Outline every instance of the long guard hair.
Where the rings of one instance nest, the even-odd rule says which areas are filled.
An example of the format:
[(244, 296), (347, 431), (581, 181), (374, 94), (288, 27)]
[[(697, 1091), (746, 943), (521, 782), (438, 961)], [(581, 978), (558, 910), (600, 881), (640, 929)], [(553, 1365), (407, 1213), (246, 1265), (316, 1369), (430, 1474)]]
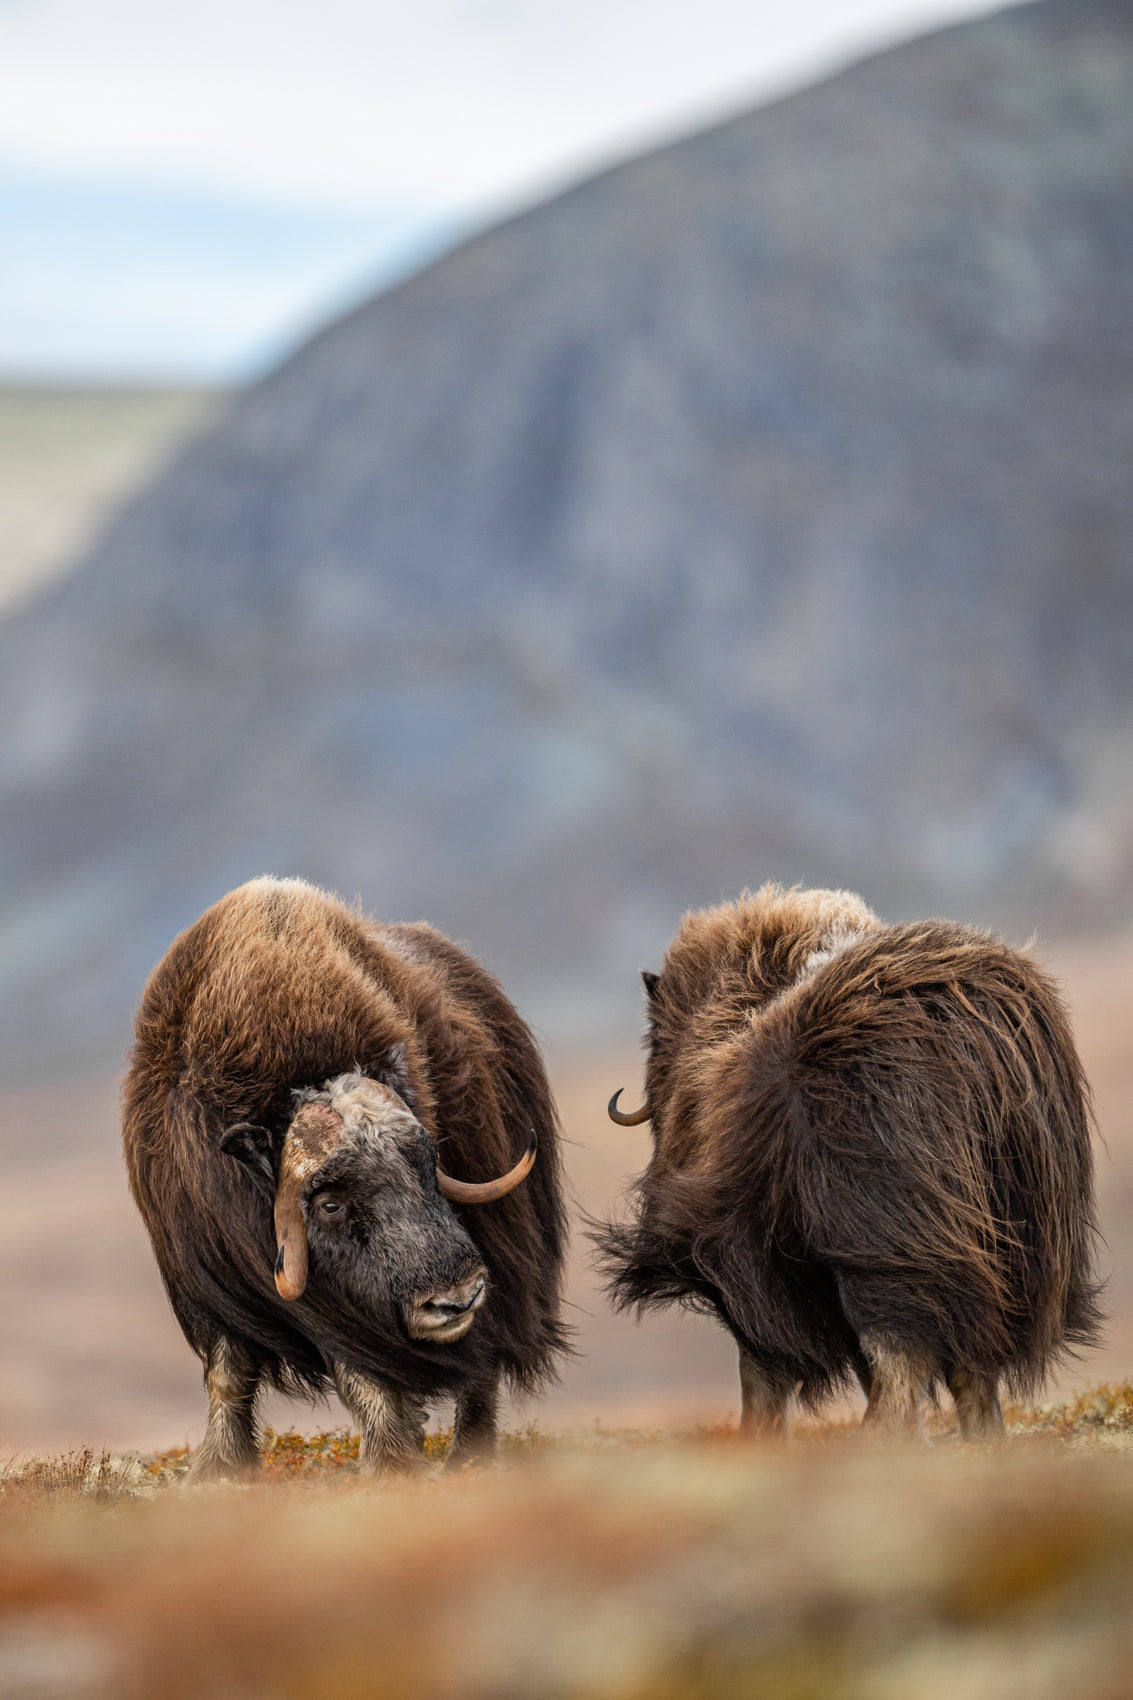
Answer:
[[(530, 1033), (498, 984), (477, 962), (427, 925), (374, 922), (303, 881), (263, 878), (228, 894), (176, 940), (148, 981), (136, 1019), (136, 1040), (123, 1090), (123, 1140), (131, 1188), (151, 1236), (166, 1292), (187, 1339), (203, 1360), (218, 1337), (240, 1338), (264, 1377), (283, 1391), (326, 1392), (330, 1359), (421, 1396), (451, 1392), (494, 1364), (518, 1390), (530, 1391), (552, 1378), (567, 1337), (558, 1313), (565, 1234), (556, 1115), (540, 1057)], [(314, 1278), (299, 1304), (288, 1304), (275, 1293), (272, 1192), (218, 1146), (226, 1129), (245, 1121), (271, 1130), (276, 1171), (295, 1091), (355, 1070), (381, 1078), (385, 1059), (403, 1045), (417, 1116), (433, 1137), (447, 1172), (473, 1182), (508, 1170), (537, 1129), (539, 1158), (524, 1184), (491, 1205), (458, 1212), (482, 1254), (491, 1278), (491, 1300), (466, 1338), (451, 1345), (413, 1342), (391, 1321), (347, 1310), (338, 1295), (324, 1299)]]
[(659, 976), (649, 976), (646, 1088), (655, 1141), (653, 1159), (637, 1187), (635, 1220), (607, 1225), (596, 1234), (616, 1305), (639, 1309), (676, 1302), (716, 1314), (769, 1374), (794, 1382), (812, 1408), (861, 1366), (860, 1337), (869, 1332), (930, 1363), (1002, 1378), (1015, 1395), (1031, 1394), (1060, 1355), (1094, 1342), (1100, 1318), (1092, 1264), (1094, 1213), (1088, 1089), (1057, 988), (1031, 956), (982, 931), (938, 920), (886, 927), (852, 895), (768, 888), (684, 920)]

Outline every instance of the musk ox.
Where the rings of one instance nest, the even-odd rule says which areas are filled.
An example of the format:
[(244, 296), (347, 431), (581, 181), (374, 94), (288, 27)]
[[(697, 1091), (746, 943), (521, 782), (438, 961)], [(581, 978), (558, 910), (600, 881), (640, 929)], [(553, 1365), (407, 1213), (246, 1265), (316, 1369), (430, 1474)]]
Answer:
[(455, 1398), (454, 1459), (493, 1451), (499, 1383), (530, 1392), (551, 1376), (566, 1338), (558, 1313), (564, 1226), (554, 1108), (534, 1039), (493, 977), (431, 927), (372, 922), (304, 881), (263, 878), (228, 894), (176, 940), (148, 981), (136, 1019), (136, 1040), (123, 1090), (124, 1145), (131, 1190), (146, 1223), (172, 1309), (205, 1368), (209, 1424), (193, 1471), (198, 1478), (239, 1472), (257, 1462), (255, 1402), (261, 1385), (317, 1396), (335, 1386), (362, 1432), (362, 1467), (372, 1472), (406, 1467), (420, 1457), (426, 1401), (443, 1395)]
[(1063, 1351), (1093, 1342), (1099, 1320), (1093, 1274), (1093, 1184), (1087, 1087), (1056, 987), (1030, 956), (972, 928), (941, 921), (886, 926), (853, 894), (768, 887), (739, 901), (686, 916), (658, 974), (647, 974), (646, 1103), (638, 1113), (609, 1112), (622, 1125), (652, 1119), (653, 1156), (636, 1189), (636, 1219), (596, 1232), (615, 1304), (639, 1310), (675, 1302), (716, 1315), (739, 1348), (743, 1433), (783, 1431), (793, 1393), (811, 1408), (856, 1375), (868, 1397), (865, 1424), (884, 1430), (916, 1425), (923, 1400), (944, 1383), (953, 1396), (964, 1438), (988, 1437), (1003, 1428), (998, 1387), (1030, 1393)]

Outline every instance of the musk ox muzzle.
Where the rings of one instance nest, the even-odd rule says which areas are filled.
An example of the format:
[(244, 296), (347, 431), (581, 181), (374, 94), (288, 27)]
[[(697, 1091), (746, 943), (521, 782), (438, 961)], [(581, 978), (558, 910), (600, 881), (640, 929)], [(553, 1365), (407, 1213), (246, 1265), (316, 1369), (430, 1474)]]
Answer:
[(459, 1339), (468, 1331), (487, 1294), (487, 1271), (481, 1266), (467, 1279), (405, 1307), (405, 1326), (411, 1338), (446, 1343)]

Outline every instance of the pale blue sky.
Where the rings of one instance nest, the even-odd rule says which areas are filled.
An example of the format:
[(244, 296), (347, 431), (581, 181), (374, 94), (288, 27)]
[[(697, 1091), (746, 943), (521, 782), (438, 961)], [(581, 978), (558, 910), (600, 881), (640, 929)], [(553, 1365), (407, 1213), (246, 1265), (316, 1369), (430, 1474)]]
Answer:
[(268, 365), (325, 316), (436, 251), (462, 230), (487, 222), (609, 161), (806, 82), (864, 53), (938, 25), (998, 9), (981, 0), (656, 0), (191, 0), (0, 0), (0, 376), (240, 379)]

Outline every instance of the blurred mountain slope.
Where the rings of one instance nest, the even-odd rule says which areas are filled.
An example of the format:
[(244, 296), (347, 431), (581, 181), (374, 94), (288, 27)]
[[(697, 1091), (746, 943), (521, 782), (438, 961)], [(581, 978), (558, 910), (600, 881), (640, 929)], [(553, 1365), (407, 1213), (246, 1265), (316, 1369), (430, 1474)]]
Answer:
[(877, 57), (815, 89), (618, 168), (483, 236), (326, 331), (242, 400), (115, 522), (75, 576), (0, 632), (0, 1049), (12, 1060), (119, 1048), (141, 979), (174, 931), (228, 886), (265, 869), (320, 878), (390, 915), (423, 915), (474, 944), (560, 1034), (634, 1015), (633, 970), (663, 945), (682, 908), (769, 876), (856, 885), (889, 909), (932, 908), (1021, 928), (1105, 921), (1128, 901), (1133, 837), (1133, 8), (1122, 0), (1044, 0)]

